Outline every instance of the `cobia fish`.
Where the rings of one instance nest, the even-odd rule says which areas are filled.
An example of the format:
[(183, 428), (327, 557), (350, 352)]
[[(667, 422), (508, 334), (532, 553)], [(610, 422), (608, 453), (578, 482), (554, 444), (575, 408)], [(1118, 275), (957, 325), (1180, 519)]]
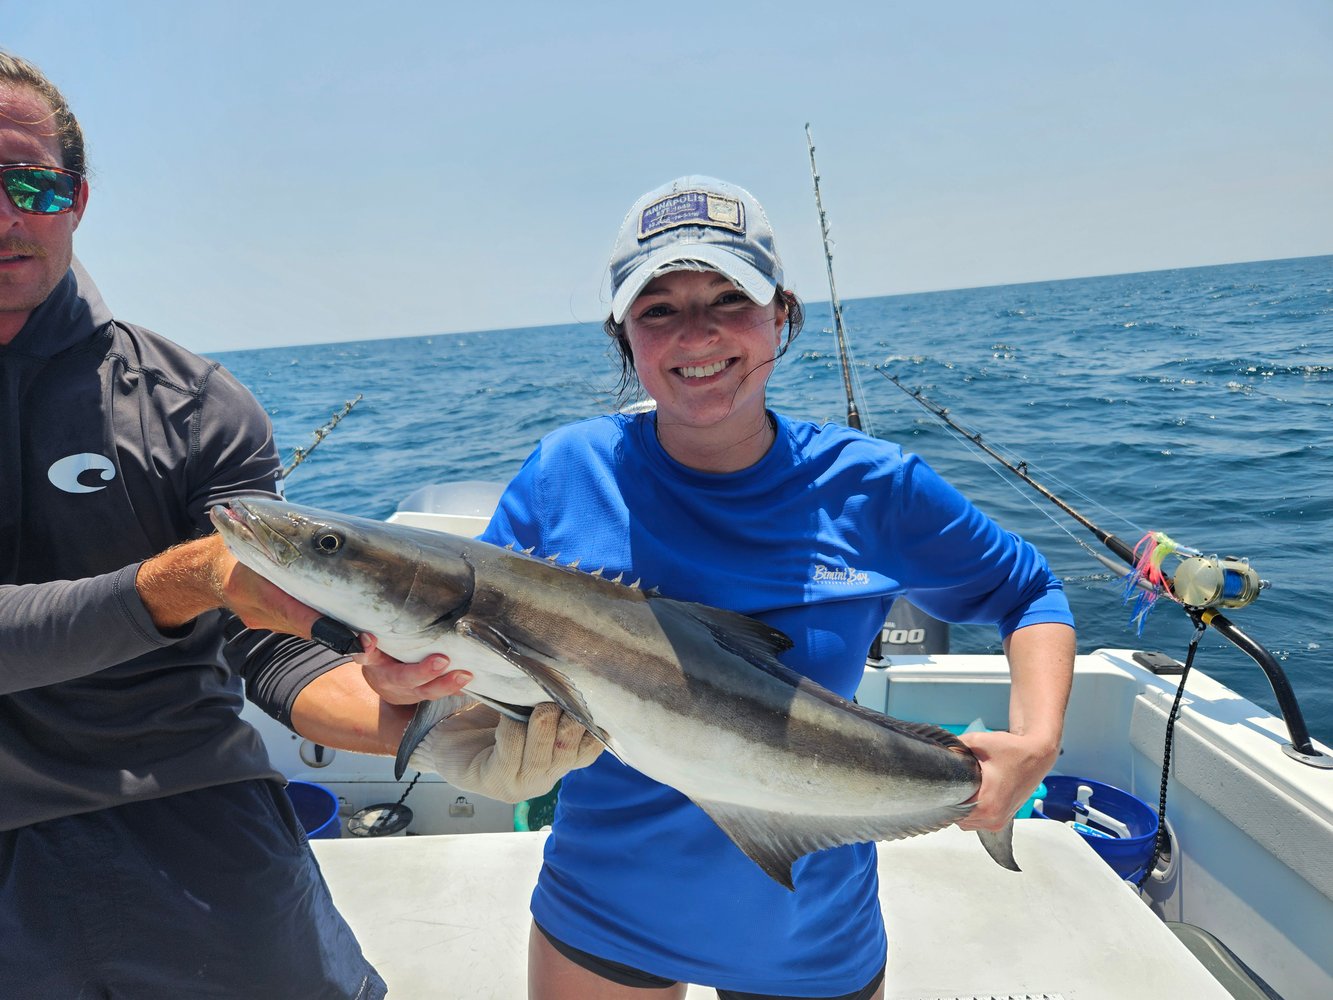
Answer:
[[(897, 839), (938, 830), (967, 815), (982, 772), (974, 755), (960, 740), (936, 726), (903, 722), (860, 707), (784, 666), (777, 657), (792, 645), (785, 634), (742, 614), (672, 599), (590, 573), (468, 538), (311, 509), (268, 498), (242, 498), (212, 508), (211, 518), (237, 559), (293, 596), (355, 630), (371, 632), (386, 653), (411, 663), (438, 651), (475, 675), (465, 693), (514, 714), (549, 699), (573, 716), (623, 762), (689, 796), (767, 875), (792, 890), (791, 865), (804, 854), (847, 843)], [(454, 698), (420, 704), (397, 755), (398, 775), (424, 734), (460, 701)], [(999, 834), (981, 833), (982, 843), (999, 864), (1014, 870), (1012, 824)]]

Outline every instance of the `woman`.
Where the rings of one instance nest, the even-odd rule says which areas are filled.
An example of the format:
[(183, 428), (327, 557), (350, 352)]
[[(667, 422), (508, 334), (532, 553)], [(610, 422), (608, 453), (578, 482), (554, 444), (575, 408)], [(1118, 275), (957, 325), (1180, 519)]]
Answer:
[[(1034, 548), (995, 525), (915, 457), (847, 428), (793, 421), (767, 410), (764, 391), (773, 364), (800, 329), (801, 305), (783, 286), (782, 267), (765, 213), (749, 192), (710, 177), (680, 178), (639, 198), (622, 225), (610, 265), (612, 308), (606, 327), (621, 354), (627, 386), (637, 382), (656, 403), (655, 412), (610, 415), (568, 426), (546, 436), (509, 486), (483, 539), (626, 574), (670, 597), (726, 607), (760, 618), (787, 633), (796, 643), (783, 662), (847, 697), (854, 693), (867, 649), (899, 593), (945, 620), (996, 623), (1014, 674), (1009, 732), (967, 736), (983, 766), (982, 788), (964, 827), (999, 829), (1044, 776), (1056, 757), (1072, 670), (1073, 622), (1058, 582)], [(530, 996), (542, 1000), (684, 996), (686, 982), (716, 986), (723, 997), (882, 997), (886, 950), (872, 844), (851, 845), (806, 856), (794, 867), (795, 892), (780, 887), (738, 850), (706, 815), (681, 795), (604, 755), (566, 776), (532, 907), (535, 922), (530, 941)]]

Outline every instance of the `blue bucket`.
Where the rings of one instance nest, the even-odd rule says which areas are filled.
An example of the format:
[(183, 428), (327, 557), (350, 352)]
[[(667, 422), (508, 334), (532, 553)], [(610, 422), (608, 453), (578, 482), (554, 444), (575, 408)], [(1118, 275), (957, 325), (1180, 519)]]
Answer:
[(1116, 787), (1091, 779), (1051, 774), (1043, 780), (1047, 790), (1041, 813), (1033, 814), (1064, 823), (1075, 818), (1073, 808), (1079, 785), (1087, 785), (1092, 791), (1088, 806), (1118, 820), (1129, 829), (1129, 837), (1098, 837), (1080, 833), (1089, 846), (1111, 866), (1121, 878), (1136, 883), (1151, 859), (1159, 825), (1156, 810), (1135, 796)]
[(304, 831), (308, 839), (338, 839), (341, 835), (341, 825), (338, 813), (338, 799), (328, 788), (315, 783), (293, 780), (286, 785), (286, 791)]

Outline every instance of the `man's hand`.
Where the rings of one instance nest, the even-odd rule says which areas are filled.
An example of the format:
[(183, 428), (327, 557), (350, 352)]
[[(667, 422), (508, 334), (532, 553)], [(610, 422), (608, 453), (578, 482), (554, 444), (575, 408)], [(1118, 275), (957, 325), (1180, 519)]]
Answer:
[(158, 628), (168, 630), (183, 626), (204, 612), (217, 608), (226, 608), (236, 613), (247, 627), (267, 629), (309, 638), (311, 625), (320, 617), (320, 613), (303, 604), (237, 561), (227, 549), (220, 536), (215, 534), (175, 546), (141, 564), (135, 582), (142, 601)]
[(379, 650), (374, 636), (368, 633), (361, 633), (362, 651), (352, 657), (362, 665), (362, 672), (367, 683), (386, 703), (397, 705), (410, 705), (425, 700), (433, 700), (458, 694), (474, 675), (465, 670), (450, 670), (450, 659), (442, 654), (433, 654), (415, 663), (407, 663), (398, 660)]
[(409, 763), (413, 769), (438, 773), (456, 787), (505, 802), (516, 802), (543, 794), (568, 772), (591, 764), (602, 751), (602, 744), (553, 702), (536, 705), (527, 724), (517, 722), (466, 696), (458, 696), (458, 709), (435, 725), (414, 752)]
[(456, 694), (473, 678), (467, 671), (448, 671), (448, 658), (439, 654), (417, 663), (403, 663), (377, 649), (374, 637), (365, 632), (359, 637), (363, 648), (348, 661), (311, 680), (297, 696), (292, 709), (292, 727), (303, 736), (328, 746), (364, 753), (394, 755), (413, 714), (416, 703)]
[(312, 624), (321, 617), (321, 613), (301, 602), (239, 562), (224, 548), (218, 560), (223, 605), (234, 612), (247, 627), (285, 633), (310, 638)]

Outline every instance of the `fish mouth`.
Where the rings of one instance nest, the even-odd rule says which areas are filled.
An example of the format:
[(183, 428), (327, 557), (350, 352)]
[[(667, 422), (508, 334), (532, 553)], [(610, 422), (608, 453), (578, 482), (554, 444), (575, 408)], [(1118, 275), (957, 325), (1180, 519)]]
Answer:
[(235, 499), (213, 506), (210, 511), (210, 518), (224, 540), (237, 542), (258, 553), (276, 565), (287, 566), (301, 558), (300, 549), (280, 531), (269, 524), (265, 518), (240, 499)]

